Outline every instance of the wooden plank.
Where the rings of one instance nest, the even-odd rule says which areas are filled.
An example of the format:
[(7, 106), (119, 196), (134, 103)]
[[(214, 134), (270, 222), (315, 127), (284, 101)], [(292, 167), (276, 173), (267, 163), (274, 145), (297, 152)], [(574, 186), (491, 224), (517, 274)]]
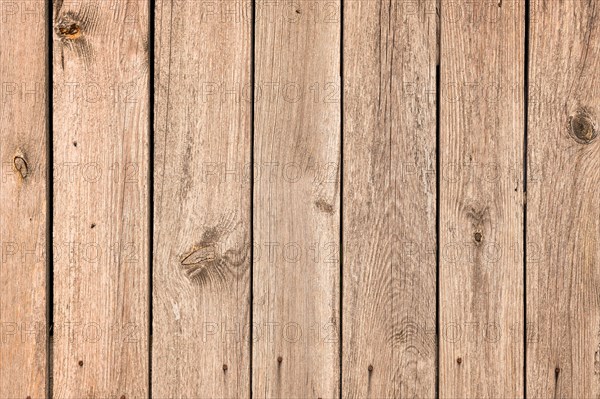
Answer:
[(384, 2), (346, 0), (344, 10), (344, 203), (343, 356), (342, 397), (347, 398), (385, 398), (408, 397), (431, 398), (435, 396), (436, 354), (436, 148), (436, 96), (437, 28), (436, 1), (404, 2), (400, 1)]
[(600, 66), (600, 27), (597, 22), (599, 11), (598, 2), (579, 0), (535, 1), (531, 2), (529, 112), (528, 129), (529, 167), (527, 219), (527, 311), (528, 331), (527, 354), (527, 392), (530, 397), (548, 397), (591, 398), (600, 396), (600, 305), (598, 301), (600, 282), (600, 244), (600, 196), (598, 189), (600, 178), (600, 157), (598, 135), (600, 127), (600, 82), (597, 77)]
[(153, 363), (152, 384), (154, 397), (213, 398), (246, 398), (250, 396), (250, 187), (251, 110), (250, 91), (252, 2), (230, 2), (158, 0), (156, 11), (156, 42), (155, 241), (153, 295)]
[[(0, 398), (43, 398), (46, 393), (46, 301), (47, 171), (47, 88), (46, 70), (48, 51), (47, 47), (46, 8), (44, 1), (2, 1), (0, 5), (0, 157), (2, 171), (0, 185), (0, 311)], [(28, 34), (14, 34), (26, 26)]]
[(148, 41), (149, 37), (148, 2), (144, 0), (63, 2), (54, 0), (54, 162), (54, 304), (53, 391), (56, 398), (108, 397), (131, 398), (146, 397), (148, 393), (148, 216), (148, 170), (149, 116)]
[(340, 155), (340, 1), (280, 1), (260, 0), (256, 2), (255, 61), (256, 84), (255, 113), (255, 168), (258, 172), (254, 187), (254, 300), (253, 393), (255, 398), (278, 398), (337, 397), (339, 393), (339, 315)]
[(514, 398), (523, 396), (523, 196), (524, 101), (523, 96), (524, 66), (524, 33), (525, 19), (523, 2), (514, 0), (473, 2), (467, 1), (441, 0), (440, 169), (440, 325), (439, 395), (443, 398)]

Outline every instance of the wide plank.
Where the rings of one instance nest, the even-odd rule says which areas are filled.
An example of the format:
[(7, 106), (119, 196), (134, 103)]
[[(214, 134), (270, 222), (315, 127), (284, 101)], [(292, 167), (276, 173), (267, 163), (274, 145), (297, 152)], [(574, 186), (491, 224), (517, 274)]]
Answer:
[(63, 2), (55, 0), (53, 12), (54, 47), (53, 56), (54, 102), (53, 148), (54, 152), (54, 303), (53, 392), (54, 398), (142, 398), (148, 395), (149, 362), (148, 321), (149, 295), (148, 203), (149, 117), (149, 3), (145, 0)]
[(525, 15), (524, 2), (519, 0), (470, 1), (441, 0), (440, 111), (440, 197), (439, 246), (440, 250), (439, 369), (439, 398), (523, 398), (524, 349), (523, 344), (524, 291), (523, 260), (523, 218), (524, 100), (524, 49)]
[(254, 168), (257, 174), (254, 181), (253, 364), (253, 398), (333, 398), (339, 395), (339, 375), (340, 203), (341, 116), (340, 101), (340, 1), (282, 1), (256, 0), (255, 75)]
[(250, 215), (251, 181), (250, 176), (251, 120), (251, 36), (252, 10), (250, 1), (231, 2), (160, 0), (156, 2), (155, 141), (155, 193), (153, 295), (152, 393), (155, 398), (250, 398)]
[(435, 392), (437, 347), (436, 342), (436, 113), (437, 1), (390, 1), (346, 0), (344, 4), (344, 86), (343, 273), (343, 329), (342, 398), (434, 398)]
[(0, 164), (1, 169), (0, 194), (0, 398), (42, 398), (46, 396), (47, 358), (47, 314), (46, 310), (47, 272), (47, 235), (48, 125), (47, 96), (48, 82), (46, 72), (48, 52), (47, 23), (47, 6), (43, 0), (13, 1), (1, 0), (0, 5)]
[(597, 1), (579, 0), (541, 1), (531, 1), (528, 141), (527, 238), (527, 393), (529, 397), (578, 398), (594, 398), (600, 396), (600, 243), (600, 141), (598, 137), (600, 126), (600, 23), (600, 5)]

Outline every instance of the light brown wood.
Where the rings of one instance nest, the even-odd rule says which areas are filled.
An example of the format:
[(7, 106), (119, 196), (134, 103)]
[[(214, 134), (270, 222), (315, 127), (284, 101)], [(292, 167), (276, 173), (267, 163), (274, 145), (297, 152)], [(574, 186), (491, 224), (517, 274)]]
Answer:
[(440, 322), (439, 397), (444, 398), (523, 398), (523, 214), (524, 90), (524, 3), (520, 1), (486, 1), (478, 2), (441, 0), (440, 160), (440, 224), (439, 228), (440, 262)]
[(347, 398), (392, 398), (408, 397), (431, 398), (435, 396), (436, 346), (436, 101), (437, 23), (436, 2), (395, 2), (346, 0), (344, 11), (344, 203), (343, 357), (342, 397)]
[(149, 106), (148, 43), (149, 37), (148, 2), (131, 0), (114, 2), (100, 1), (64, 2), (56, 0), (54, 4), (54, 171), (54, 305), (53, 392), (55, 398), (111, 397), (126, 398), (146, 397), (148, 393), (148, 272), (148, 178)]
[(159, 0), (156, 6), (156, 54), (155, 219), (153, 302), (153, 367), (152, 378), (153, 396), (159, 398), (248, 398), (250, 394), (250, 215), (251, 82), (251, 2), (215, 2)]
[(295, 2), (258, 0), (256, 4), (256, 43), (255, 156), (255, 168), (258, 172), (254, 188), (254, 297), (253, 394), (255, 398), (333, 398), (339, 395), (339, 304), (340, 168), (340, 5), (340, 1), (305, 1)]
[(46, 290), (47, 162), (47, 87), (46, 70), (47, 62), (46, 7), (44, 1), (1, 1), (0, 9), (0, 189), (0, 398), (45, 398), (47, 372), (46, 367)]
[(527, 218), (527, 315), (528, 327), (527, 358), (527, 392), (530, 397), (575, 398), (592, 398), (600, 396), (600, 307), (598, 300), (600, 277), (598, 266), (600, 259), (600, 197), (598, 189), (600, 181), (600, 142), (597, 137), (600, 130), (600, 82), (598, 78), (600, 67), (600, 46), (599, 5), (596, 1), (576, 0), (558, 1), (533, 1), (531, 6), (529, 104), (529, 168)]

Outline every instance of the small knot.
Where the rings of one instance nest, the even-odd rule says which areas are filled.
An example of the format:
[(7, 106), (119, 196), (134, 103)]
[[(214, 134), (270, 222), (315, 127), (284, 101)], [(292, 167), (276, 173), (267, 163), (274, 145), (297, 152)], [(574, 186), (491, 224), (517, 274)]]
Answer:
[(15, 169), (19, 172), (20, 176), (24, 179), (28, 176), (28, 166), (26, 161), (23, 156), (19, 155), (17, 155), (16, 157), (15, 155), (13, 162)]
[(69, 24), (62, 24), (57, 27), (58, 32), (62, 39), (63, 38), (69, 40), (73, 40), (79, 38), (81, 35), (81, 30), (80, 26), (76, 23), (71, 23)]
[(373, 371), (373, 366), (371, 365), (368, 366), (368, 371), (371, 372)]
[(458, 364), (460, 365), (462, 362), (462, 358), (460, 357), (456, 359), (457, 363)]
[(126, 399), (126, 395), (123, 395), (119, 398), (122, 399)]
[(555, 369), (555, 373), (557, 376), (560, 372), (562, 370), (558, 367), (556, 368)]
[(228, 369), (228, 368), (227, 364), (223, 364), (222, 369), (223, 367), (223, 371), (227, 371)]
[(598, 128), (589, 109), (585, 108), (581, 108), (576, 111), (576, 113), (569, 118), (569, 127), (570, 135), (578, 142), (582, 144), (589, 144), (598, 136)]
[(281, 357), (283, 356), (278, 356), (277, 358), (277, 362), (280, 363), (282, 363), (283, 358)]
[(83, 367), (84, 363), (81, 359), (78, 363), (80, 367)]
[(480, 243), (482, 239), (482, 234), (480, 232), (476, 232), (474, 235), (474, 240), (478, 243)]

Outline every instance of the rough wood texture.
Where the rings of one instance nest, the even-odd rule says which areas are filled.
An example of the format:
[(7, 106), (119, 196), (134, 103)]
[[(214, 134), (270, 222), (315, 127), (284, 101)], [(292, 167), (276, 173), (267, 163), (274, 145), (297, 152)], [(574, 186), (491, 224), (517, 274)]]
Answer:
[[(46, 8), (43, 1), (16, 2), (0, 1), (0, 146), (0, 259), (0, 398), (44, 398), (46, 385), (46, 230), (47, 122), (46, 67), (47, 61)], [(28, 33), (14, 35), (26, 25)]]
[(523, 106), (524, 52), (524, 3), (517, 1), (488, 1), (478, 2), (441, 0), (441, 29), (440, 172), (440, 349), (440, 398), (514, 398), (523, 396), (523, 180), (524, 116)]
[(529, 171), (527, 218), (527, 311), (528, 331), (527, 354), (527, 392), (531, 398), (594, 398), (600, 396), (600, 307), (598, 300), (600, 281), (600, 195), (598, 189), (600, 181), (600, 142), (598, 138), (600, 123), (600, 81), (598, 75), (600, 68), (600, 26), (598, 22), (600, 6), (597, 1), (577, 0), (533, 1), (531, 7), (529, 111)]
[(55, 398), (111, 397), (128, 398), (146, 397), (148, 393), (148, 212), (148, 81), (148, 3), (144, 1), (102, 1), (64, 2), (57, 0), (54, 4), (54, 153), (55, 169), (54, 192), (54, 316), (55, 324), (53, 358), (54, 375), (53, 390)]
[(340, 1), (303, 1), (297, 2), (257, 0), (256, 39), (255, 164), (258, 171), (254, 193), (254, 350), (253, 393), (255, 398), (331, 398), (339, 396), (339, 314), (340, 156)]
[(156, 9), (156, 39), (155, 238), (153, 297), (153, 396), (160, 398), (247, 398), (250, 394), (250, 195), (251, 103), (250, 99), (251, 47), (251, 3), (159, 0)]
[(344, 207), (343, 368), (343, 398), (385, 398), (408, 397), (431, 398), (435, 396), (436, 338), (435, 334), (436, 312), (436, 160), (436, 95), (437, 18), (435, 2), (396, 2), (347, 0), (344, 9)]

